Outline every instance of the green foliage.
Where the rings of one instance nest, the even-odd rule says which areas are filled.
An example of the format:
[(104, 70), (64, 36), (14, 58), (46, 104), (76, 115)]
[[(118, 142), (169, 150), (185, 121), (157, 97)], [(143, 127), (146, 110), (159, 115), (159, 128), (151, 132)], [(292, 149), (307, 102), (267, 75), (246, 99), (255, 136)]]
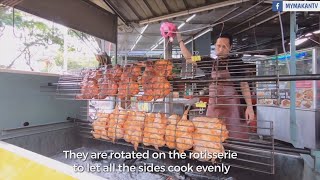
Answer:
[(63, 66), (63, 54), (60, 50), (54, 58), (55, 65), (61, 67)]
[(73, 46), (68, 46), (68, 52), (75, 52), (76, 50), (77, 49)]
[(86, 39), (89, 39), (90, 37), (85, 33), (83, 33), (77, 30), (69, 29), (68, 30), (68, 35), (72, 36), (71, 37), (79, 38), (80, 39), (84, 39), (82, 40)]
[[(28, 14), (18, 10), (14, 10), (14, 21), (13, 18), (13, 12), (12, 8), (6, 7), (0, 7), (0, 26), (9, 26), (14, 27), (14, 30), (16, 38), (20, 38), (24, 47), (21, 48), (21, 54), (17, 56), (18, 57), (11, 62), (11, 67), (17, 59), (24, 56), (20, 56), (26, 52), (29, 52), (31, 47), (37, 47), (41, 46), (48, 50), (51, 45), (58, 45), (59, 48), (56, 54), (52, 59), (52, 64), (51, 64), (40, 71), (49, 72), (53, 66), (62, 68), (63, 64), (63, 59), (64, 41), (63, 34), (60, 30), (49, 23), (39, 20)], [(68, 58), (68, 69), (79, 69), (85, 67), (95, 67), (99, 64), (94, 58), (90, 60), (84, 57), (79, 59)], [(68, 35), (71, 37), (76, 38), (80, 40), (87, 40), (92, 39), (89, 35), (68, 28)], [(76, 53), (77, 49), (74, 45), (66, 47), (68, 52)]]
[[(13, 24), (13, 12), (11, 8), (5, 7), (0, 7), (0, 19), (2, 24), (4, 25), (8, 25), (12, 26)], [(22, 21), (23, 23), (22, 17), (22, 13), (19, 11), (15, 10), (15, 18), (14, 18), (16, 28), (17, 27), (21, 27)]]
[(1, 7), (0, 10), (0, 16), (1, 24), (5, 25), (6, 26), (13, 26), (15, 29), (15, 35), (19, 37), (19, 34), (17, 34), (18, 30), (21, 31), (25, 32), (24, 37), (20, 37), (21, 38), (25, 39), (24, 46), (42, 45), (46, 47), (52, 44), (56, 44), (62, 47), (63, 49), (63, 36), (61, 32), (56, 28), (52, 27), (50, 27), (46, 24), (42, 22), (31, 19), (29, 15), (18, 10), (14, 10), (14, 20), (13, 17), (13, 9), (6, 7)]
[(76, 60), (72, 59), (68, 59), (68, 69), (71, 70), (75, 70), (80, 69), (86, 67), (97, 67), (99, 62), (94, 59), (90, 60), (84, 59), (78, 59)]

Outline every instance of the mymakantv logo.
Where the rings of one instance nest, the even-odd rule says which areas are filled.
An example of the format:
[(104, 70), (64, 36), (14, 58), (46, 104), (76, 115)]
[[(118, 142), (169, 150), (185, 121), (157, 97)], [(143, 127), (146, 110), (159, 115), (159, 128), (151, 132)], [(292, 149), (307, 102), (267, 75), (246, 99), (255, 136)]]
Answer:
[(320, 1), (273, 1), (272, 4), (272, 10), (275, 11), (303, 11), (301, 12), (308, 11), (320, 11)]

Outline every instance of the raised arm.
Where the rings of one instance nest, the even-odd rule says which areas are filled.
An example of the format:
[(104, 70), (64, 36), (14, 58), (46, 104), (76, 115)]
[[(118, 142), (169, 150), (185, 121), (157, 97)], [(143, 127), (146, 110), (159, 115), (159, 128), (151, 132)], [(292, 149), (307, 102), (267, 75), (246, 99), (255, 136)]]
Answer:
[(183, 41), (180, 33), (177, 33), (177, 38), (181, 51), (181, 52), (183, 56), (186, 60), (187, 63), (193, 63), (191, 59), (192, 54), (191, 53), (186, 47)]

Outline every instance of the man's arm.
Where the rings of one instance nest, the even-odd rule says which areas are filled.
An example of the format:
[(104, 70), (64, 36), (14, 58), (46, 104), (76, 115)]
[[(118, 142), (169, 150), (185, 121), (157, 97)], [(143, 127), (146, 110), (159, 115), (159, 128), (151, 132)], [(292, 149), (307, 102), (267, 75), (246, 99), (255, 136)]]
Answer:
[(177, 38), (181, 51), (181, 52), (183, 56), (186, 60), (187, 63), (193, 63), (191, 59), (192, 54), (191, 53), (186, 47), (183, 41), (180, 33), (177, 33)]
[(241, 82), (240, 84), (242, 93), (246, 102), (247, 106), (246, 113), (245, 112), (246, 116), (246, 119), (250, 121), (253, 120), (254, 120), (254, 113), (253, 109), (251, 96), (249, 84), (246, 82)]
[(242, 82), (240, 83), (241, 87), (241, 90), (247, 105), (248, 106), (252, 106), (251, 94), (250, 91), (249, 84), (246, 82)]

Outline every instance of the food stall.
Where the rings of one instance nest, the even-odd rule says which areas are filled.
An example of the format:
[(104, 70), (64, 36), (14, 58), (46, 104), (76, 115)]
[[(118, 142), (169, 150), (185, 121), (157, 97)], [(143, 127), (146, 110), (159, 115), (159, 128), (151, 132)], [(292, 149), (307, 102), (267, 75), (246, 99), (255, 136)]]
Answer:
[[(112, 64), (99, 62), (99, 67), (87, 68), (71, 73), (60, 74), (52, 78), (39, 79), (27, 76), (18, 77), (11, 72), (12, 80), (3, 75), (0, 79), (6, 85), (0, 89), (9, 102), (18, 104), (8, 112), (2, 111), (5, 120), (1, 129), (0, 140), (11, 142), (48, 156), (59, 155), (55, 159), (74, 165), (59, 153), (66, 150), (74, 150), (80, 153), (99, 152), (112, 154), (116, 152), (130, 153), (151, 151), (166, 154), (176, 152), (190, 154), (223, 154), (234, 153), (238, 156), (234, 158), (220, 158), (211, 157), (183, 159), (132, 158), (106, 159), (95, 158), (75, 162), (87, 166), (97, 164), (101, 165), (122, 164), (133, 166), (151, 167), (153, 176), (149, 172), (120, 172), (100, 173), (110, 179), (233, 179), (298, 179), (302, 179), (303, 164), (299, 154), (312, 154), (305, 146), (316, 150), (317, 112), (312, 110), (318, 107), (315, 81), (298, 81), (297, 105), (300, 140), (304, 140), (302, 148), (280, 143), (275, 144), (275, 140), (290, 142), (289, 129), (290, 125), (288, 104), (290, 104), (289, 83), (278, 80), (281, 73), (287, 74), (287, 56), (278, 56), (275, 49), (270, 49), (265, 46), (258, 46), (262, 33), (271, 37), (276, 35), (259, 29), (260, 37), (250, 38), (252, 33), (243, 33), (271, 20), (274, 25), (278, 16), (262, 1), (255, 4), (248, 0), (219, 2), (194, 0), (178, 1), (119, 1), (115, 0), (79, 1), (44, 1), (26, 0), (18, 2), (17, 7), (88, 33), (116, 44), (115, 52), (116, 56)], [(248, 75), (242, 75), (212, 79), (212, 60), (194, 53), (191, 60), (199, 64), (204, 63), (202, 67), (187, 64), (183, 58), (173, 59), (168, 54), (176, 42), (170, 42), (171, 37), (160, 37), (159, 29), (160, 23), (171, 19), (180, 23), (175, 29), (184, 34), (185, 44), (190, 43), (193, 53), (194, 47), (205, 49), (209, 45), (200, 40), (206, 40), (210, 45), (214, 32), (230, 31), (235, 35), (235, 44), (234, 60), (244, 60), (245, 54), (255, 58), (247, 60), (247, 63), (234, 64), (230, 63), (230, 67), (246, 68)], [(233, 119), (245, 122), (241, 125), (226, 122), (227, 118), (216, 115), (209, 116), (205, 113), (212, 98), (216, 101), (215, 105), (236, 107), (244, 109), (246, 105), (242, 103), (226, 103), (220, 99), (243, 100), (243, 95), (238, 94), (241, 90), (241, 82), (249, 82), (251, 97), (257, 96), (257, 110), (258, 118), (253, 119), (258, 125), (246, 123), (246, 119), (240, 116)], [(214, 172), (179, 171), (153, 172), (153, 166), (174, 166), (181, 167), (187, 164), (195, 166), (209, 167), (230, 166), (234, 168), (229, 174)], [(298, 62), (306, 71), (300, 71), (304, 75), (308, 75), (311, 61), (311, 73), (319, 74), (319, 65), (315, 57), (319, 57), (317, 48), (297, 53)], [(144, 58), (136, 61), (127, 60), (129, 55), (142, 49)], [(225, 92), (220, 83), (225, 83), (237, 93), (215, 94), (211, 91)], [(80, 11), (79, 17), (67, 14), (72, 6)], [(163, 53), (156, 59), (146, 55), (154, 50)], [(39, 93), (39, 84), (52, 91), (47, 94)], [(125, 54), (125, 60), (119, 64), (118, 57), (120, 53)], [(236, 133), (245, 134), (245, 138), (232, 135)], [(216, 66), (225, 65), (222, 70), (227, 70), (226, 61)], [(303, 122), (301, 117), (308, 118), (308, 123)], [(250, 46), (255, 38), (256, 47)], [(198, 21), (190, 22), (195, 16)], [(212, 17), (216, 17), (216, 21), (212, 23)], [(272, 45), (272, 41), (263, 43)], [(257, 69), (249, 70), (256, 65)], [(247, 131), (236, 131), (241, 128)], [(203, 24), (200, 20), (206, 20)]]
[[(290, 104), (293, 103), (289, 100), (292, 95), (290, 93), (290, 82), (286, 81), (279, 81), (275, 80), (267, 83), (257, 83), (257, 102), (258, 100), (257, 113), (258, 119), (267, 119), (272, 120), (274, 128), (274, 137), (276, 139), (291, 143), (290, 128)], [(317, 125), (319, 118), (317, 110), (319, 107), (319, 92), (319, 81), (305, 80), (296, 82), (296, 102), (294, 102), (296, 107), (296, 118), (298, 122), (298, 143), (300, 147), (314, 148), (319, 147), (317, 134)], [(316, 47), (317, 48), (306, 49), (300, 50), (296, 52), (296, 57), (297, 75), (310, 74), (315, 74), (319, 73), (320, 53), (320, 49)], [(289, 71), (290, 55), (286, 54), (280, 54), (277, 56), (268, 57), (262, 60), (257, 69), (258, 69), (257, 74), (261, 76), (266, 75), (288, 75)], [(269, 71), (259, 71), (259, 67), (268, 67)], [(266, 132), (261, 129), (259, 133), (263, 134)], [(261, 123), (257, 125), (264, 126)], [(309, 138), (303, 138), (305, 137), (311, 137)]]

